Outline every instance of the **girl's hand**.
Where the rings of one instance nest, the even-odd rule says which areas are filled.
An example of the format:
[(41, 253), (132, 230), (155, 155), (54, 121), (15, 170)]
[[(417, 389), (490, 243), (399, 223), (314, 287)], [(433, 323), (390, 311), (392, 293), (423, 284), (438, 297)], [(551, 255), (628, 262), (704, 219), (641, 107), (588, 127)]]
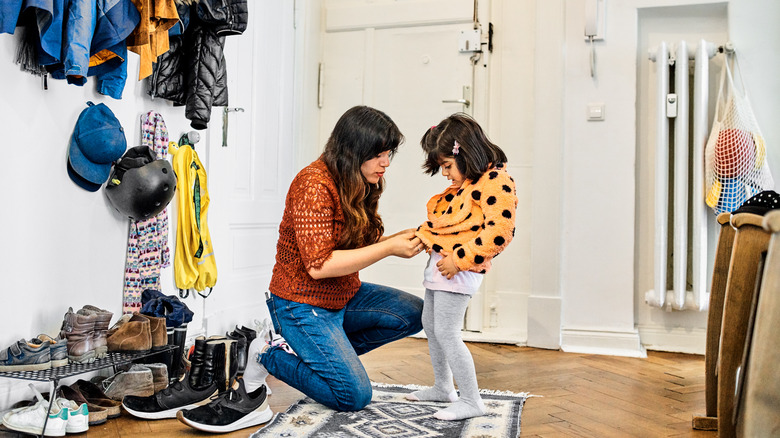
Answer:
[(460, 271), (459, 270), (456, 265), (454, 261), (453, 254), (451, 254), (444, 258), (443, 258), (437, 262), (437, 267), (439, 270), (439, 272), (449, 280), (456, 274)]
[(414, 235), (414, 229), (409, 229), (395, 234), (387, 238), (387, 242), (391, 247), (391, 254), (399, 257), (408, 258), (415, 256), (424, 250), (424, 246), (419, 238)]

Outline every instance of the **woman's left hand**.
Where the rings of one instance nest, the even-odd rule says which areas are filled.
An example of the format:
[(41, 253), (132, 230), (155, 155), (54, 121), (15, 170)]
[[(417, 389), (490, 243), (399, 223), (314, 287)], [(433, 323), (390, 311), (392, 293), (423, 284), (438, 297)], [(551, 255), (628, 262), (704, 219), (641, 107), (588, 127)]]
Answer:
[(437, 267), (440, 273), (448, 279), (450, 279), (459, 272), (458, 268), (455, 264), (452, 253), (437, 262)]

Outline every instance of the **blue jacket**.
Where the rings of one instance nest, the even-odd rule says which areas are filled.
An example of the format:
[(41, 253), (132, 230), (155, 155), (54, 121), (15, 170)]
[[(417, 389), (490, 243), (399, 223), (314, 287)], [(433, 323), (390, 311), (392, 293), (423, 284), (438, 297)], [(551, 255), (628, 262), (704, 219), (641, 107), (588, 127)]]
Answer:
[[(127, 78), (126, 63), (127, 53), (125, 39), (140, 21), (140, 14), (131, 0), (69, 0), (61, 41), (62, 49), (57, 63), (50, 63), (48, 68), (54, 79), (66, 79), (68, 83), (81, 86), (85, 84), (88, 76), (97, 76), (98, 91), (120, 100)], [(90, 68), (90, 57), (104, 50), (111, 52), (98, 58), (98, 64)], [(47, 1), (45, 0), (26, 0), (30, 1)]]
[(90, 52), (93, 56), (105, 50), (117, 56), (104, 62), (89, 68), (88, 75), (97, 77), (97, 88), (100, 93), (121, 100), (121, 95), (126, 82), (127, 74), (127, 47), (126, 38), (133, 31), (140, 21), (140, 15), (135, 5), (129, 0), (99, 0), (97, 7), (97, 18), (95, 31), (92, 39)]
[[(62, 45), (62, 24), (64, 0), (1, 0), (0, 5), (0, 32), (14, 33), (18, 18), (24, 17), (28, 20), (32, 18), (37, 26), (38, 39), (39, 43), (38, 50), (38, 64), (45, 66), (58, 62), (61, 55)], [(28, 25), (32, 23), (18, 23)]]
[(6, 33), (13, 34), (15, 30), (22, 6), (22, 0), (4, 0), (0, 2), (0, 33)]

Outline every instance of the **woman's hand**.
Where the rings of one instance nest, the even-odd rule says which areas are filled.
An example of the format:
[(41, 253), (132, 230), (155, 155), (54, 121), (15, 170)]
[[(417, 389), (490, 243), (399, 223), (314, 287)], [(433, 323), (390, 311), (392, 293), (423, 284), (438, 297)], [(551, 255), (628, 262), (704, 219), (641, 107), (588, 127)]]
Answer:
[(410, 228), (408, 229), (402, 230), (398, 232), (391, 235), (385, 235), (381, 237), (380, 238), (378, 242), (382, 242), (390, 238), (400, 235), (408, 235), (409, 233), (413, 233), (417, 230), (414, 228)]
[(417, 255), (425, 249), (424, 245), (419, 238), (414, 235), (414, 229), (407, 229), (387, 237), (386, 242), (391, 248), (391, 254), (395, 256), (406, 258), (410, 258)]
[(437, 267), (439, 270), (439, 272), (449, 280), (456, 274), (460, 271), (459, 270), (454, 261), (453, 254), (451, 254), (437, 262)]
[(410, 258), (423, 251), (424, 247), (419, 238), (414, 235), (414, 229), (408, 229), (387, 237), (374, 244), (360, 248), (345, 250), (335, 250), (327, 261), (318, 269), (311, 268), (307, 271), (313, 279), (333, 278), (351, 274), (371, 265), (388, 256), (396, 256), (406, 258)]

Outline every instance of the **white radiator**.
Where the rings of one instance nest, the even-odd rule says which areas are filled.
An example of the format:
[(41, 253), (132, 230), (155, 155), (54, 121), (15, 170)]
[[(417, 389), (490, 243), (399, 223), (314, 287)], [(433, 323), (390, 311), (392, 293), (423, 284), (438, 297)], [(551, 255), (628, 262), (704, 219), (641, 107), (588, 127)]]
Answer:
[[(645, 300), (649, 305), (670, 310), (708, 310), (709, 292), (707, 288), (707, 207), (704, 200), (704, 149), (709, 133), (708, 118), (709, 94), (709, 61), (719, 50), (715, 44), (701, 40), (695, 46), (681, 40), (670, 47), (665, 41), (649, 51), (649, 59), (655, 62), (657, 87), (656, 92), (655, 198), (654, 273), (654, 289), (645, 292)], [(687, 286), (689, 241), (691, 241), (691, 287)], [(673, 137), (674, 162), (670, 164), (670, 127)], [(670, 263), (672, 268), (671, 290), (667, 286), (667, 267)], [(692, 94), (690, 86), (690, 61), (694, 62), (694, 72)], [(670, 92), (670, 66), (674, 73), (674, 92)], [(671, 234), (672, 247), (667, 246)], [(674, 187), (669, 188), (671, 175)], [(693, 163), (689, 163), (689, 153), (693, 158)], [(670, 231), (669, 222), (670, 211), (672, 215)], [(692, 196), (689, 200), (689, 185)], [(692, 134), (689, 129), (692, 120)]]

